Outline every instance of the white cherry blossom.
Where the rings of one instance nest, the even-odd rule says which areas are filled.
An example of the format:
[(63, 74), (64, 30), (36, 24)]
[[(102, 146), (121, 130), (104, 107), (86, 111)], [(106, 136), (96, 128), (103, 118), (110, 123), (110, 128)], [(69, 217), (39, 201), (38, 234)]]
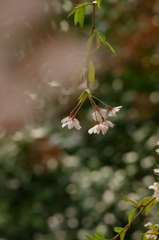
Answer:
[(68, 126), (68, 129), (72, 129), (74, 127), (78, 130), (82, 129), (81, 128), (81, 127), (78, 120), (77, 119), (70, 116), (69, 116), (65, 118), (60, 122), (62, 123), (62, 127)]
[(159, 183), (158, 182), (154, 182), (152, 186), (151, 184), (149, 187), (149, 189), (153, 189), (154, 191), (154, 195), (153, 196), (157, 199), (155, 200), (159, 201)]
[(112, 116), (116, 117), (116, 112), (119, 112), (121, 107), (123, 106), (118, 106), (113, 108), (112, 108), (109, 113), (109, 116)]
[[(148, 223), (144, 225), (144, 226), (149, 228), (149, 229), (146, 233), (146, 238), (149, 239), (154, 240), (158, 239), (157, 234), (154, 234), (158, 232), (158, 229), (159, 225), (157, 224), (154, 225), (150, 222), (148, 222)], [(151, 227), (152, 225), (155, 226), (156, 230), (156, 231), (152, 229), (150, 229), (150, 225)]]
[(150, 222), (147, 223), (143, 226), (148, 227), (152, 225), (154, 225)]
[(88, 130), (89, 135), (90, 134), (95, 133), (95, 134), (99, 134), (100, 132), (101, 131), (103, 135), (107, 132), (108, 128), (107, 126), (106, 126), (102, 123), (98, 124), (97, 124), (93, 127)]
[(106, 111), (108, 110), (102, 109), (97, 107), (95, 111), (93, 112), (92, 116), (95, 121), (100, 121), (103, 119), (101, 118), (105, 118), (106, 114)]
[[(156, 149), (156, 151), (159, 155), (159, 149)], [(158, 140), (157, 145), (159, 145), (159, 141)]]
[(158, 239), (157, 235), (153, 234), (155, 233), (155, 231), (151, 229), (147, 231), (146, 238), (149, 239), (154, 240)]
[(88, 130), (89, 135), (90, 134), (95, 133), (99, 134), (100, 132), (100, 128), (99, 124), (96, 124), (96, 125)]
[(159, 169), (155, 169), (153, 170), (155, 174), (159, 174)]
[(159, 155), (159, 149), (156, 149), (156, 151)]
[(61, 120), (61, 123), (64, 124), (71, 120), (72, 119), (71, 116), (69, 116)]
[(114, 124), (110, 121), (104, 120), (106, 121), (102, 122), (102, 124), (108, 127), (109, 128), (110, 127), (112, 128), (116, 125)]
[(107, 132), (108, 128), (107, 126), (103, 124), (103, 122), (98, 125), (100, 125), (100, 129), (103, 135)]

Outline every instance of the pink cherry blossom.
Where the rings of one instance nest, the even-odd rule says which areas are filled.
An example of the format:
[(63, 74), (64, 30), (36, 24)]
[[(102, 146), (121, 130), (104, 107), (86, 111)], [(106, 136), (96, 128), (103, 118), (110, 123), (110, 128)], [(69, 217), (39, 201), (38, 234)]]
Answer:
[(109, 113), (109, 116), (113, 116), (116, 117), (116, 112), (119, 112), (121, 107), (123, 106), (118, 106), (116, 107), (111, 109)]
[(69, 116), (65, 118), (60, 122), (62, 123), (62, 127), (68, 126), (68, 129), (72, 129), (74, 127), (78, 130), (82, 129), (81, 128), (81, 127), (78, 120), (77, 119), (70, 116)]

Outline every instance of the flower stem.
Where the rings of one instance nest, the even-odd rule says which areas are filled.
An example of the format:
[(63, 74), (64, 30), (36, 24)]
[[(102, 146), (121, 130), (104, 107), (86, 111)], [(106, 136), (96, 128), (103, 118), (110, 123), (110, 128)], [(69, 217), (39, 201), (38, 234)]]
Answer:
[[(70, 114), (71, 115), (75, 111), (75, 113), (73, 114), (73, 116), (72, 116), (74, 119), (75, 115), (77, 114), (81, 107), (81, 108), (87, 97), (87, 96), (86, 96), (80, 105), (77, 105), (74, 109)], [(76, 108), (78, 109), (76, 110)], [(78, 107), (78, 108), (77, 107)], [(76, 111), (75, 110), (76, 110)]]
[(95, 34), (94, 33), (95, 27), (95, 5), (96, 4), (92, 3), (93, 8), (92, 15), (92, 30), (91, 35)]
[[(91, 33), (91, 37), (94, 33), (95, 27), (95, 12), (96, 4), (92, 3), (93, 10), (92, 11), (92, 22)], [(90, 82), (89, 78), (88, 74), (89, 76), (89, 71), (87, 71), (87, 81), (86, 85), (89, 90), (90, 86)], [(90, 52), (88, 56), (87, 54), (86, 63), (86, 68), (88, 69), (89, 62), (90, 56)]]
[(96, 105), (91, 96), (88, 96), (93, 108), (96, 109)]
[(73, 116), (73, 112), (78, 108), (79, 108), (79, 107), (78, 103), (75, 108), (70, 112), (70, 116)]
[(96, 97), (92, 95), (90, 96), (93, 98), (94, 98), (100, 102), (110, 110), (112, 109), (112, 108), (99, 99)]

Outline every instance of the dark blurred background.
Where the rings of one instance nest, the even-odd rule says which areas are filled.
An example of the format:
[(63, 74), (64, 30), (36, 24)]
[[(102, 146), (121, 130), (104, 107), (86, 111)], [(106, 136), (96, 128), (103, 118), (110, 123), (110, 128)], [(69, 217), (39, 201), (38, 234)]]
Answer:
[[(77, 116), (82, 126), (81, 130), (62, 128), (60, 122), (76, 105), (78, 96), (85, 87), (80, 81), (75, 91), (71, 80), (76, 73), (77, 79), (80, 64), (91, 29), (91, 8), (87, 10), (84, 29), (73, 25), (73, 16), (66, 18), (75, 5), (84, 1), (57, 0), (15, 0), (1, 0), (0, 5), (0, 148), (0, 240), (85, 240), (85, 234), (92, 235), (96, 231), (102, 232), (107, 238), (112, 238), (116, 234), (112, 231), (114, 226), (124, 226), (127, 222), (127, 214), (133, 206), (124, 202), (121, 197), (120, 192), (135, 200), (151, 195), (152, 191), (147, 188), (156, 180), (153, 174), (154, 160), (158, 161), (157, 153), (155, 153), (156, 143), (159, 139), (159, 83), (159, 0), (146, 1), (142, 0), (103, 0), (101, 10), (96, 11), (96, 28), (106, 36), (107, 40), (116, 49), (116, 54), (112, 54), (105, 46), (102, 45), (94, 59), (96, 70), (96, 82), (92, 89), (93, 94), (112, 107), (117, 106), (123, 106), (117, 117), (109, 119), (115, 123), (115, 127), (111, 129), (104, 135), (89, 135), (87, 130), (94, 125), (91, 106), (89, 102), (85, 103)], [(156, 224), (158, 220), (156, 216), (157, 208), (154, 207), (149, 215), (145, 217), (141, 216), (127, 233), (126, 238), (130, 240), (142, 239), (141, 233), (145, 231), (143, 225), (150, 220)]]

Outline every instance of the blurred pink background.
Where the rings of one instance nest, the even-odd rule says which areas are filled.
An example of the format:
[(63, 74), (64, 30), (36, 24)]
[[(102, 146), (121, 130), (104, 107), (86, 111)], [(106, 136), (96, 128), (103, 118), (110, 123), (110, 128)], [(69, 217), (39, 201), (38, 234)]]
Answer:
[[(10, 0), (4, 1), (2, 0), (0, 4), (0, 123), (1, 127), (11, 131), (29, 123), (34, 116), (44, 104), (45, 94), (47, 97), (47, 89), (50, 88), (52, 92), (56, 91), (56, 96), (61, 86), (71, 86), (70, 78), (72, 69), (76, 68), (78, 65), (77, 57), (71, 53), (75, 53), (82, 45), (82, 41), (74, 37), (68, 38), (67, 34), (59, 30), (55, 20), (60, 12), (60, 1), (38, 0), (18, 0), (14, 1)], [(67, 28), (66, 22), (64, 22), (65, 27)]]

